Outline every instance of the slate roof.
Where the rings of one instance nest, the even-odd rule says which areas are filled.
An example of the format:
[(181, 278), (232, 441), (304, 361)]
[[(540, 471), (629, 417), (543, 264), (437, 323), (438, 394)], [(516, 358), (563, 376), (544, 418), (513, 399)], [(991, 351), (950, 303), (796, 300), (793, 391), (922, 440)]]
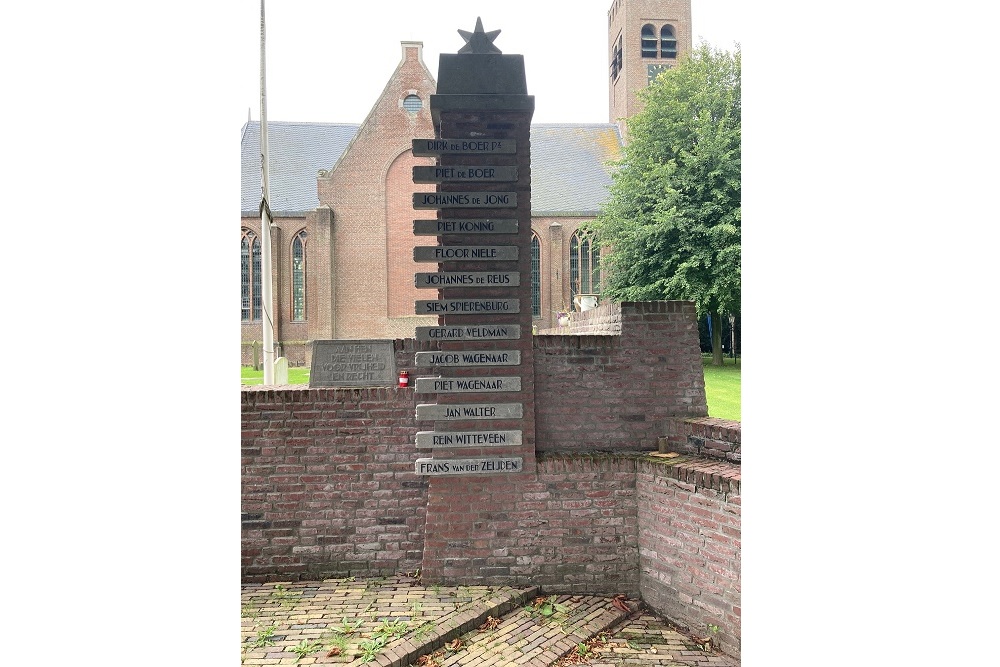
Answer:
[[(532, 216), (596, 216), (611, 184), (609, 161), (620, 159), (622, 140), (616, 124), (599, 123), (595, 124), (536, 124), (531, 126)], [(317, 171), (334, 167), (361, 124), (307, 123), (269, 121), (269, 179), (272, 214), (276, 216), (302, 215), (319, 205), (316, 190)], [(244, 216), (257, 216), (260, 202), (260, 121), (250, 121), (243, 127), (241, 145), (241, 211)]]
[(609, 161), (620, 159), (622, 140), (617, 125), (608, 123), (595, 124), (540, 124), (531, 126), (531, 183), (532, 187), (531, 210), (533, 216), (560, 215), (597, 216), (601, 204), (607, 197), (607, 189), (611, 182)]
[[(317, 170), (332, 168), (360, 127), (360, 124), (278, 122), (268, 121), (268, 135), (270, 208), (274, 216), (303, 214), (319, 206), (317, 194)], [(251, 121), (244, 125), (241, 142), (241, 210), (243, 215), (256, 216), (259, 212), (261, 193), (260, 121)]]

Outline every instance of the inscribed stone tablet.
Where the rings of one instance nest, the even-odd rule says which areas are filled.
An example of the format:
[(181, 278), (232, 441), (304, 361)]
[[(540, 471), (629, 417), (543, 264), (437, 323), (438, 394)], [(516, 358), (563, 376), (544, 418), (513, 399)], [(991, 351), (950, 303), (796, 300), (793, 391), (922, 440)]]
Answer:
[(477, 287), (514, 287), (520, 285), (520, 272), (445, 272), (427, 273), (419, 272), (415, 274), (415, 288), (425, 288), (440, 289), (450, 287), (460, 287), (464, 288)]
[(516, 141), (511, 139), (418, 139), (412, 139), (412, 155), (417, 156), (435, 156), (445, 154), (516, 154)]
[(423, 192), (412, 194), (413, 209), (470, 208), (517, 208), (517, 192)]
[(359, 386), (395, 386), (398, 380), (392, 340), (315, 340), (313, 344), (313, 350), (309, 386), (316, 387)]
[(453, 326), (419, 326), (415, 328), (415, 337), (418, 341), (441, 340), (517, 340), (521, 337), (520, 325), (504, 324), (491, 325), (483, 324), (481, 325)]
[(519, 313), (520, 300), (516, 299), (446, 299), (444, 300), (419, 300), (415, 302), (415, 314), (421, 315), (450, 314), (472, 314), (485, 313), (489, 314), (506, 313)]
[(498, 366), (520, 365), (521, 357), (519, 350), (474, 350), (470, 351), (420, 352), (415, 353), (415, 365), (419, 367), (432, 366)]
[(521, 378), (517, 376), (484, 376), (480, 377), (457, 377), (453, 378), (437, 377), (421, 377), (416, 379), (415, 388), (416, 393), (466, 393), (497, 392), (512, 392), (521, 391)]
[(518, 230), (518, 221), (514, 219), (482, 218), (478, 219), (452, 219), (430, 220), (413, 220), (413, 234), (419, 236), (436, 236), (450, 234), (516, 234)]
[(485, 420), (508, 419), (523, 419), (523, 405), (519, 403), (501, 403), (481, 404), (463, 403), (461, 404), (417, 404), (416, 409), (416, 420), (421, 421), (446, 420)]
[(413, 250), (413, 257), (415, 262), (475, 261), (481, 260), (504, 261), (518, 260), (519, 255), (517, 246), (416, 246)]
[(496, 457), (494, 458), (444, 459), (425, 458), (417, 459), (415, 463), (415, 473), (419, 475), (450, 475), (467, 474), (474, 475), (512, 473), (523, 471), (523, 457)]
[(456, 166), (413, 166), (413, 183), (468, 182), (473, 181), (516, 182), (518, 178), (517, 166), (509, 166), (487, 165), (483, 166), (469, 165), (458, 165)]
[(415, 446), (420, 449), (440, 447), (458, 448), (463, 447), (483, 447), (502, 446), (513, 447), (522, 445), (522, 430), (501, 430), (499, 431), (423, 431), (417, 432)]

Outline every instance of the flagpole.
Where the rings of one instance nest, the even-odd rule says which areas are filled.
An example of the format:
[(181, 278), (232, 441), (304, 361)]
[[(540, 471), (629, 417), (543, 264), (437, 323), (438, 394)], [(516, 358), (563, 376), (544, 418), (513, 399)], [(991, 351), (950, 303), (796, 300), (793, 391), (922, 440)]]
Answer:
[(260, 146), (261, 150), (262, 198), (260, 206), (261, 220), (262, 266), (263, 344), (263, 385), (274, 385), (274, 332), (272, 312), (271, 236), (270, 232), (272, 221), (269, 205), (268, 154), (265, 75), (266, 66), (265, 51), (265, 27), (264, 0), (261, 0), (260, 51), (260, 97), (261, 113)]

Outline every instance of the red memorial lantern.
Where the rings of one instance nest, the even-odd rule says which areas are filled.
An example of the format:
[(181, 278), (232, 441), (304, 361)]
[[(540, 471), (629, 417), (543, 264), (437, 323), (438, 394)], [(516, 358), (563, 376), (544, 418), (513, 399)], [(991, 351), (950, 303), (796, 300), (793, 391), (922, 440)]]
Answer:
[(408, 387), (409, 383), (409, 375), (408, 371), (402, 370), (399, 375), (398, 385), (400, 388), (404, 388)]

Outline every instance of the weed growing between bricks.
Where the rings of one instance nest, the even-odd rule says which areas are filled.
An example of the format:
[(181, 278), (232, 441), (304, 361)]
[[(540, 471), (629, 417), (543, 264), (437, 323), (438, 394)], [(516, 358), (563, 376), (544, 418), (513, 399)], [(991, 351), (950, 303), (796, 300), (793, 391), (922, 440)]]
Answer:
[(374, 661), (402, 639), (417, 645), (436, 634), (439, 625), (473, 605), (496, 597), (496, 586), (435, 586), (433, 590), (419, 586), (414, 577), (384, 577), (360, 582), (350, 577), (319, 582), (282, 582), (244, 588), (241, 612), (243, 628), (242, 664), (291, 664), (291, 655), (297, 664), (300, 660), (363, 664)]
[(536, 587), (524, 589), (482, 586), (422, 586), (412, 577), (388, 577), (375, 580), (333, 579), (320, 582), (285, 582), (244, 586), (241, 612), (243, 627), (242, 663), (246, 665), (371, 664), (422, 667), (465, 667), (479, 664), (613, 667), (621, 662), (604, 662), (612, 657), (641, 659), (649, 667), (656, 665), (733, 667), (712, 647), (710, 627), (703, 638), (684, 634), (647, 613), (638, 599), (577, 594), (545, 594)]

